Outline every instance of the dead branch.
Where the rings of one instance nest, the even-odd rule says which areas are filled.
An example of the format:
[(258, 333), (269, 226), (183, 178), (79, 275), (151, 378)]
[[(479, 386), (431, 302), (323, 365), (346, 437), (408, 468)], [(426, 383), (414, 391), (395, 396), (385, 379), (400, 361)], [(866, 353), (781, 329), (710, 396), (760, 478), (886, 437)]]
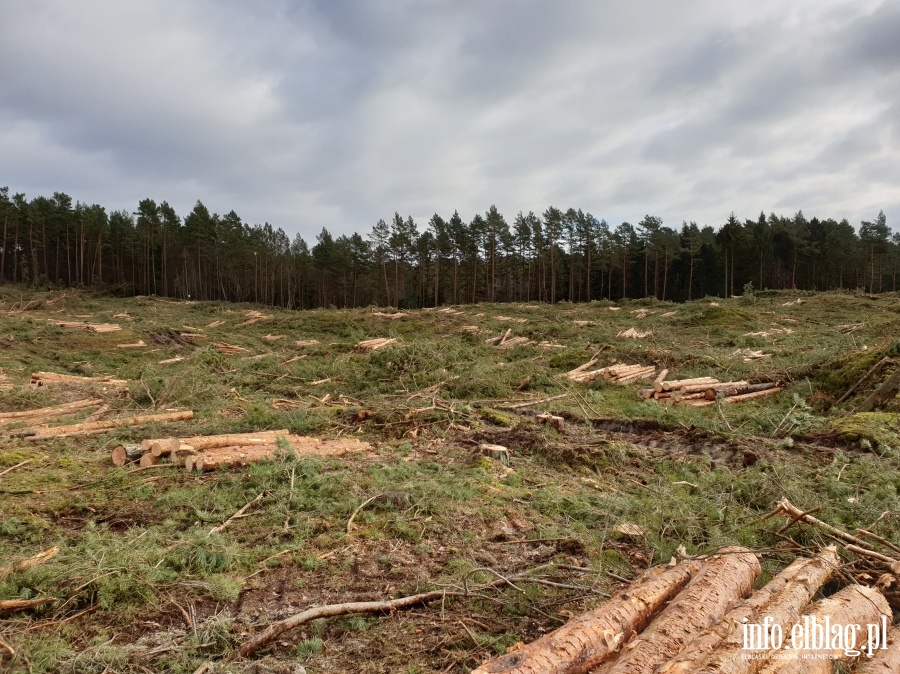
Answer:
[(20, 572), (41, 564), (55, 557), (59, 552), (59, 548), (55, 546), (8, 566), (0, 569), (0, 579), (10, 574)]
[(232, 522), (245, 516), (244, 514), (251, 506), (262, 498), (265, 492), (263, 491), (258, 494), (255, 498), (246, 504), (224, 522), (220, 525), (215, 527), (209, 531), (209, 535), (222, 532)]

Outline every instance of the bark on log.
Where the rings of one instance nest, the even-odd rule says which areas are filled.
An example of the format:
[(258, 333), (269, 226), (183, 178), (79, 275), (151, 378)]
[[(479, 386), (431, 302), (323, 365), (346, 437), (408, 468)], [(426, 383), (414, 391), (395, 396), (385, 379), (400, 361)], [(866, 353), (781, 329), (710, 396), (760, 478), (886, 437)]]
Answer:
[(746, 384), (742, 386), (714, 386), (708, 387), (705, 391), (706, 398), (709, 400), (715, 400), (716, 396), (729, 397), (775, 388), (779, 385), (775, 381), (755, 384)]
[(571, 379), (587, 370), (598, 362), (598, 360), (596, 357), (592, 357), (589, 361), (585, 363), (566, 373), (566, 376)]
[(193, 411), (134, 416), (95, 422), (53, 427), (42, 429), (40, 433), (26, 438), (33, 441), (50, 439), (102, 432), (115, 428), (126, 426), (136, 426), (154, 423), (165, 423), (179, 421), (190, 420), (194, 418)]
[(114, 466), (121, 467), (127, 465), (125, 464), (139, 461), (145, 452), (142, 446), (138, 444), (117, 444), (111, 451), (111, 459)]
[(875, 652), (871, 659), (864, 660), (857, 670), (855, 670), (855, 674), (896, 674), (900, 673), (900, 629), (895, 624), (889, 628), (888, 645), (887, 649), (880, 649)]
[[(868, 624), (881, 624), (884, 615), (889, 623), (892, 619), (891, 610), (885, 598), (877, 589), (855, 585), (851, 585), (832, 596), (814, 604), (802, 615), (813, 617), (820, 626), (829, 618), (831, 625), (844, 626), (854, 624), (864, 626)], [(759, 671), (763, 674), (832, 674), (834, 661), (847, 662), (852, 658), (845, 654), (845, 648), (802, 649), (803, 659), (770, 659), (775, 654), (783, 655), (784, 651), (780, 650), (768, 653), (770, 658)]]
[[(223, 467), (240, 466), (268, 459), (275, 455), (279, 450), (278, 446), (273, 442), (269, 444), (222, 447), (208, 450), (186, 459), (186, 467), (191, 464), (194, 470), (207, 471)], [(355, 452), (365, 451), (371, 448), (370, 444), (354, 439), (342, 439), (326, 441), (304, 436), (288, 436), (288, 444), (293, 451), (299, 455), (329, 456)]]
[(661, 614), (638, 636), (630, 642), (616, 661), (592, 670), (592, 674), (652, 674), (663, 663), (679, 654), (695, 636), (720, 620), (728, 608), (751, 593), (755, 581), (761, 573), (761, 567), (755, 554), (745, 548), (730, 547), (704, 561), (701, 568), (685, 589), (675, 597)]
[(58, 602), (57, 598), (49, 597), (45, 598), (26, 600), (0, 600), (0, 615), (27, 610), (47, 604)]
[(787, 634), (806, 605), (839, 566), (839, 560), (835, 546), (830, 546), (812, 558), (798, 558), (762, 588), (729, 612), (717, 623), (691, 642), (683, 652), (666, 663), (658, 670), (658, 674), (754, 674), (764, 661), (745, 657), (742, 623), (760, 624), (767, 616)]
[(873, 411), (876, 407), (880, 406), (890, 399), (896, 397), (898, 390), (900, 390), (900, 368), (898, 368), (886, 381), (876, 388), (876, 389), (869, 397), (865, 399), (855, 411), (856, 413)]
[(665, 605), (668, 600), (682, 590), (702, 565), (696, 561), (688, 561), (669, 567), (654, 567), (615, 595), (601, 607), (572, 619), (560, 628), (517, 650), (483, 664), (470, 674), (583, 674), (591, 668), (612, 658), (625, 643), (644, 628)]

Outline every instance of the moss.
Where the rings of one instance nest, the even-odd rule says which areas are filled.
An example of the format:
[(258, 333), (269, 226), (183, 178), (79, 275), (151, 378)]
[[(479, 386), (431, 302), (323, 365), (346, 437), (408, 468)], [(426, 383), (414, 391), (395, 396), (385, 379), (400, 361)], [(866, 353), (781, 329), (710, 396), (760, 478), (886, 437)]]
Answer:
[(515, 426), (517, 422), (516, 418), (514, 415), (496, 410), (491, 408), (483, 408), (478, 410), (479, 417), (484, 420), (492, 424), (510, 428)]
[(900, 448), (900, 414), (890, 413), (869, 412), (856, 414), (833, 420), (830, 424), (831, 430), (842, 440), (850, 442), (861, 442), (866, 441), (874, 448), (884, 450), (891, 448)]

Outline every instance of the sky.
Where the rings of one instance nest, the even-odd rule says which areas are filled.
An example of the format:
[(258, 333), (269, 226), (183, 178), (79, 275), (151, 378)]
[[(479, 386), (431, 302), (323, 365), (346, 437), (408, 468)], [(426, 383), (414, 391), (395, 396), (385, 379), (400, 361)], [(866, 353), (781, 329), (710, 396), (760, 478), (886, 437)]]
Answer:
[(167, 201), (184, 217), (199, 198), (214, 213), (234, 210), (248, 223), (266, 222), (312, 241), (324, 226), (333, 234), (368, 233), (379, 218), (412, 215), (423, 230), (432, 214), (470, 218), (495, 204), (511, 223), (517, 211), (580, 208), (615, 225), (653, 214), (677, 229), (686, 220), (719, 227), (732, 211), (742, 220), (766, 213), (872, 220), (884, 209), (889, 227), (900, 227), (900, 2), (872, 0), (453, 0), (77, 0), (0, 0), (0, 183), (31, 198), (61, 190), (76, 200), (134, 212), (143, 198)]

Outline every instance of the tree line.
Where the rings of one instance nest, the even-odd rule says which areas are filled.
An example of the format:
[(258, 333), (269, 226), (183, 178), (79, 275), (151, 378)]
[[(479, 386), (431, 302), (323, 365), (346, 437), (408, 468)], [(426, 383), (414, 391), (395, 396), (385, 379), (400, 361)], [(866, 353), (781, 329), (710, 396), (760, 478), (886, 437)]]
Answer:
[(709, 295), (740, 295), (749, 283), (756, 289), (861, 289), (867, 292), (895, 291), (900, 260), (900, 234), (892, 234), (883, 212), (854, 228), (848, 221), (760, 213), (759, 218), (741, 221), (733, 214), (717, 228), (686, 221), (675, 229), (649, 214), (634, 225), (626, 221), (615, 227), (581, 209), (549, 207), (541, 214), (519, 212), (511, 222), (494, 206), (466, 221), (456, 211), (446, 218), (436, 214), (423, 226), (397, 213), (389, 220), (379, 220), (368, 233), (336, 236), (323, 227), (312, 247), (298, 234), (292, 240), (281, 228), (244, 222), (234, 211), (219, 216), (199, 201), (183, 218), (165, 201), (141, 200), (135, 213), (77, 202), (60, 192), (31, 199), (0, 187), (0, 282), (40, 286), (108, 286), (127, 294), (149, 294), (206, 300), (249, 301), (291, 308), (380, 305), (408, 308), (480, 302), (549, 302), (652, 297), (680, 302)]

